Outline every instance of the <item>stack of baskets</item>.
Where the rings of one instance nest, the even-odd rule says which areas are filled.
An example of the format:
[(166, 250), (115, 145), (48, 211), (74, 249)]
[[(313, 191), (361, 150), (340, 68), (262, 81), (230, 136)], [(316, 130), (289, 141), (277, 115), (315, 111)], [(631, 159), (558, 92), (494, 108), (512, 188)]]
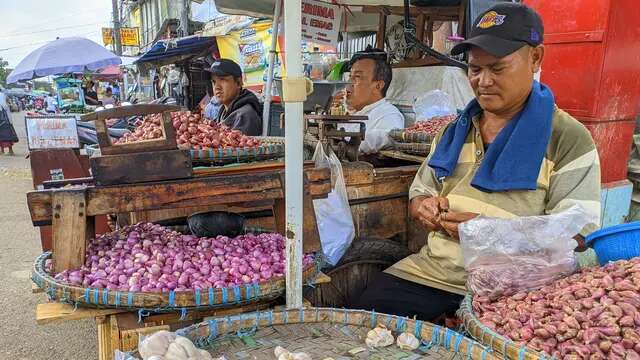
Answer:
[(404, 129), (394, 129), (388, 134), (394, 141), (394, 148), (397, 150), (408, 154), (420, 156), (428, 156), (434, 136), (426, 133), (416, 133), (408, 132)]

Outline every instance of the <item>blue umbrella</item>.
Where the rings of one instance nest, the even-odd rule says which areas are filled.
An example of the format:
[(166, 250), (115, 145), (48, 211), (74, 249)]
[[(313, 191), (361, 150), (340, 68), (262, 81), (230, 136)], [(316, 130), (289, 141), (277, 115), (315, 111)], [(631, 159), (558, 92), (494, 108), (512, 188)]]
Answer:
[(33, 51), (20, 62), (7, 78), (7, 83), (12, 83), (23, 80), (29, 80), (40, 77), (59, 74), (84, 72), (85, 70), (94, 71), (104, 68), (110, 65), (120, 65), (122, 59), (102, 46), (88, 39), (79, 37), (70, 37), (68, 38), (59, 38)]

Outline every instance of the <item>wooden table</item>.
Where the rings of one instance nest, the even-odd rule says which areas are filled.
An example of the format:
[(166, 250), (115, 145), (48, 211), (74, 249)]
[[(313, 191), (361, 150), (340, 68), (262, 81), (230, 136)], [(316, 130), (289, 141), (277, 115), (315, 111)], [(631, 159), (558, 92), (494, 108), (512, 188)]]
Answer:
[[(186, 208), (202, 206), (214, 206), (244, 208), (251, 208), (257, 206), (267, 206), (272, 208), (278, 232), (285, 234), (284, 169), (265, 171), (193, 177), (188, 179), (109, 186), (83, 186), (33, 191), (27, 193), (27, 201), (34, 226), (52, 225), (54, 272), (80, 267), (84, 263), (86, 244), (93, 235), (95, 215), (137, 212), (152, 210)], [(320, 250), (320, 245), (312, 199), (326, 197), (331, 189), (329, 169), (305, 169), (305, 223), (304, 230), (305, 252)]]

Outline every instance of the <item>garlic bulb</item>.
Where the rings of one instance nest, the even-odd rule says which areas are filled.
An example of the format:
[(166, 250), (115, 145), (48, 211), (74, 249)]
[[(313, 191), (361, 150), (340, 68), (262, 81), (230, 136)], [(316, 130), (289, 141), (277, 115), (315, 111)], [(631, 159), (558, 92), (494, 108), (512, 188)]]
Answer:
[(174, 341), (169, 346), (164, 356), (166, 360), (187, 360), (189, 357), (186, 350), (181, 345)]
[(148, 359), (155, 355), (156, 356), (164, 356), (167, 351), (170, 344), (175, 340), (176, 336), (174, 333), (168, 331), (159, 331), (145, 338), (141, 343), (139, 347), (139, 352), (143, 359)]
[(185, 337), (181, 336), (177, 336), (174, 342), (178, 344), (183, 348), (186, 353), (188, 358), (200, 358), (201, 356), (200, 352), (190, 340)]
[(374, 329), (370, 330), (367, 334), (367, 338), (365, 339), (365, 343), (370, 347), (385, 347), (390, 345), (394, 343), (394, 338), (390, 330), (387, 329), (383, 326), (380, 325)]
[(408, 350), (412, 351), (416, 349), (420, 346), (420, 342), (412, 333), (406, 332), (399, 335), (396, 342), (398, 346), (399, 347), (404, 350)]
[(303, 352), (293, 353), (291, 353), (287, 350), (279, 346), (277, 346), (274, 350), (274, 354), (276, 355), (277, 359), (278, 360), (312, 360), (312, 358), (307, 354)]
[(278, 358), (284, 354), (289, 354), (289, 351), (284, 348), (280, 346), (276, 346), (275, 350), (274, 348), (274, 353), (277, 359)]

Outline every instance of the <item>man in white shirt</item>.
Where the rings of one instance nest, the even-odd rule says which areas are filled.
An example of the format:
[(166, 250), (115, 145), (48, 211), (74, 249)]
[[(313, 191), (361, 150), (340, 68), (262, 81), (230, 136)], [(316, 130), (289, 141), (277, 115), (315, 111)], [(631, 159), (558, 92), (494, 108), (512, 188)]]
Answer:
[[(392, 79), (392, 70), (390, 65), (387, 61), (387, 54), (382, 50), (369, 47), (365, 51), (355, 53), (350, 62), (350, 78), (351, 84), (346, 88), (346, 101), (349, 108), (356, 111), (351, 115), (367, 115), (365, 138), (360, 147), (360, 153), (369, 154), (375, 153), (389, 145), (391, 141), (388, 135), (391, 129), (404, 128), (404, 117), (397, 108), (385, 99), (386, 94)], [(358, 131), (358, 125), (344, 125), (345, 130)], [(342, 94), (337, 97), (345, 96)]]

